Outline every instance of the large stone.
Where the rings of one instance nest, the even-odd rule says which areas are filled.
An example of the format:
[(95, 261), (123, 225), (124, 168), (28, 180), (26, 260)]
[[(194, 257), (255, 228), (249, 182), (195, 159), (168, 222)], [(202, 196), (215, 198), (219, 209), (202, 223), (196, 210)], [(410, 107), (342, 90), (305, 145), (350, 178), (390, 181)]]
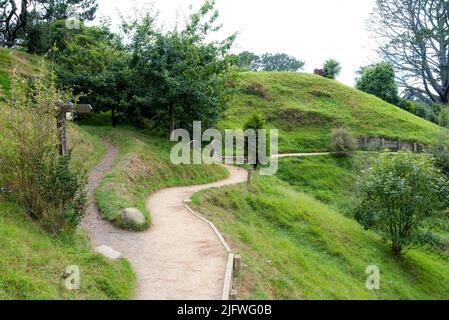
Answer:
[(94, 250), (98, 253), (101, 254), (106, 257), (112, 260), (116, 260), (120, 258), (122, 255), (121, 253), (107, 246), (103, 245), (103, 246), (98, 247)]
[(121, 212), (121, 220), (127, 224), (130, 224), (139, 226), (145, 224), (146, 220), (145, 221), (145, 216), (137, 209), (133, 208), (129, 208), (127, 209), (123, 209)]

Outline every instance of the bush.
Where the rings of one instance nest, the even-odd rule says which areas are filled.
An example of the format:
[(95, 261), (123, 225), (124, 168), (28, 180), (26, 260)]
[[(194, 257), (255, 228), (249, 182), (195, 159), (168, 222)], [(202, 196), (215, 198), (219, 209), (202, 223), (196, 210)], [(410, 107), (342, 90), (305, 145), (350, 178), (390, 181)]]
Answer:
[(340, 74), (342, 69), (341, 65), (337, 60), (333, 59), (330, 59), (326, 61), (323, 67), (323, 76), (330, 79), (336, 79), (336, 77)]
[(0, 104), (0, 163), (2, 169), (0, 173), (0, 185), (11, 191), (10, 196), (25, 208), (32, 218), (40, 222), (46, 230), (55, 235), (67, 229), (75, 227), (80, 221), (85, 212), (86, 199), (84, 173), (78, 173), (77, 168), (70, 168), (70, 157), (63, 157), (59, 155), (58, 139), (58, 131), (56, 127), (56, 116), (59, 99), (68, 101), (71, 96), (57, 91), (53, 82), (38, 79), (34, 82), (32, 87), (27, 87), (25, 82), (18, 82), (13, 75), (11, 97), (6, 103)]
[(448, 145), (449, 138), (449, 134), (448, 130), (442, 130), (439, 136), (436, 144), (430, 146), (427, 150), (428, 154), (429, 153), (434, 157), (435, 161), (435, 165), (449, 178), (449, 143)]
[(362, 76), (358, 80), (356, 84), (356, 88), (367, 93), (372, 94), (380, 98), (389, 103), (397, 105), (399, 103), (398, 88), (395, 78), (395, 73), (394, 69), (392, 65), (388, 63), (379, 63), (363, 68)]
[(413, 248), (427, 243), (432, 226), (445, 217), (445, 213), (449, 206), (448, 197), (449, 185), (444, 176), (434, 165), (434, 160), (429, 154), (414, 154), (405, 150), (395, 154), (386, 152), (381, 154), (374, 162), (371, 168), (363, 171), (357, 182), (357, 203), (355, 211), (355, 217), (367, 229), (375, 230), (391, 242), (393, 254), (398, 255)]
[(331, 136), (331, 145), (330, 147), (332, 152), (337, 156), (349, 156), (357, 149), (357, 144), (356, 140), (352, 134), (347, 129), (341, 128), (339, 129), (333, 129)]

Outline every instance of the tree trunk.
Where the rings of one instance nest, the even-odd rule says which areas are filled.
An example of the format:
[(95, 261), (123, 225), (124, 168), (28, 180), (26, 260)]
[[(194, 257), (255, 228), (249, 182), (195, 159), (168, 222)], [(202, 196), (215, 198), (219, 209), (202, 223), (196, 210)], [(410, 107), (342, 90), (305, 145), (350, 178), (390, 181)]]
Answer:
[(400, 256), (402, 252), (402, 245), (398, 244), (397, 243), (393, 241), (392, 248), (393, 254), (396, 256)]
[(174, 104), (171, 104), (169, 108), (169, 136), (170, 138), (175, 129), (175, 108)]

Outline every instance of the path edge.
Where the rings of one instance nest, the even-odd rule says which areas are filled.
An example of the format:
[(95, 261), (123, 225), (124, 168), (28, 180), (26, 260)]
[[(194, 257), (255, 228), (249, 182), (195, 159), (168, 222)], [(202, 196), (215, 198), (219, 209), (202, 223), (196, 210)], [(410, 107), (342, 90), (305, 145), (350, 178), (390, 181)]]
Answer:
[[(222, 295), (222, 300), (226, 301), (230, 300), (230, 297), (233, 286), (234, 268), (234, 261), (235, 255), (232, 251), (230, 247), (223, 236), (213, 223), (192, 209), (189, 205), (185, 203), (184, 206), (190, 213), (196, 217), (209, 225), (225, 249), (228, 254), (228, 258), (227, 263), (224, 280)], [(184, 201), (188, 202), (189, 200)]]

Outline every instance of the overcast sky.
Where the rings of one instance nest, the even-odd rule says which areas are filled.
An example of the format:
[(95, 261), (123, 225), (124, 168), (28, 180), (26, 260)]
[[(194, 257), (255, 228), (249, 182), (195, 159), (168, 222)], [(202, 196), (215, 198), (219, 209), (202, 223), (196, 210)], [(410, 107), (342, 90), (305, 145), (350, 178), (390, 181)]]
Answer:
[[(342, 63), (343, 70), (338, 80), (349, 85), (354, 85), (355, 71), (361, 66), (375, 61), (376, 55), (374, 51), (376, 44), (366, 29), (366, 21), (372, 11), (375, 0), (217, 0), (217, 8), (220, 13), (220, 21), (223, 25), (222, 35), (231, 34), (235, 31), (239, 33), (234, 51), (238, 52), (248, 50), (259, 54), (267, 52), (284, 52), (302, 60), (306, 61), (305, 72), (312, 72), (316, 67), (321, 67), (324, 61), (329, 58), (334, 58)], [(198, 8), (204, 0), (153, 0), (155, 8), (160, 11), (160, 21), (167, 25), (172, 25), (180, 18), (187, 16), (190, 12), (189, 7)], [(137, 2), (138, 5), (150, 2), (146, 0), (123, 1), (99, 0), (100, 8), (98, 16), (110, 16), (114, 25), (119, 22), (118, 11), (128, 15)]]

